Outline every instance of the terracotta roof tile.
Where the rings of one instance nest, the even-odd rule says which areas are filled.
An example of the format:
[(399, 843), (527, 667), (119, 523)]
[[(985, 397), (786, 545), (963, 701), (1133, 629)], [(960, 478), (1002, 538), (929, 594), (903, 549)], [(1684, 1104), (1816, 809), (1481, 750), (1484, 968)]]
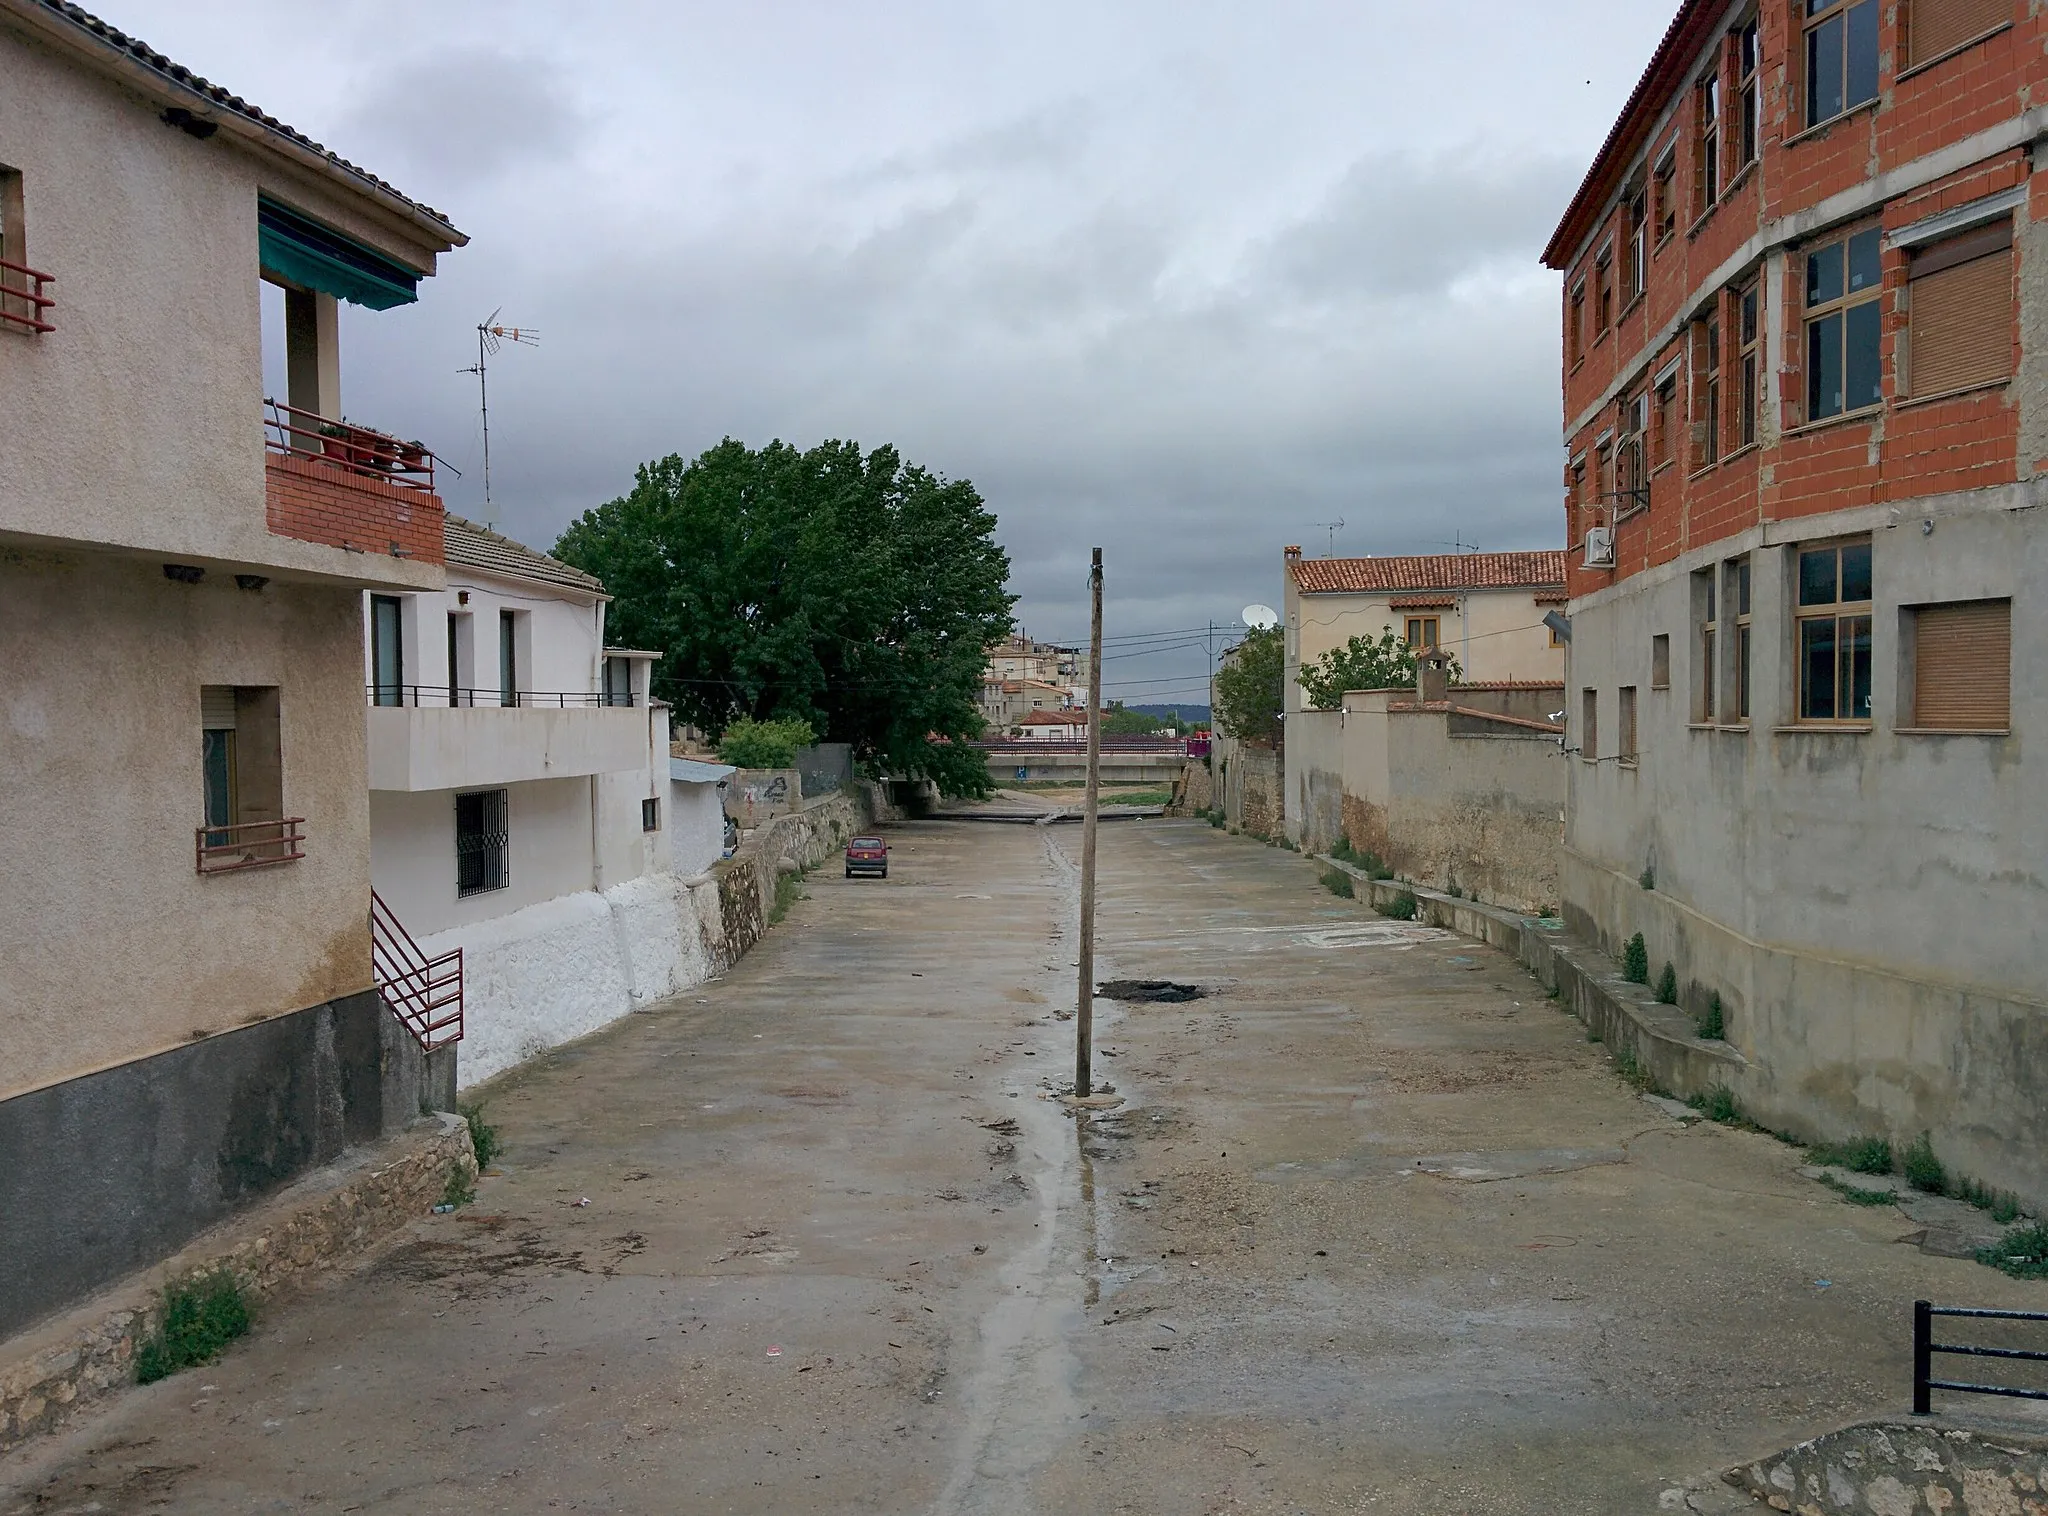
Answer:
[(446, 563), (519, 578), (570, 587), (600, 596), (606, 593), (601, 582), (594, 576), (449, 512), (445, 519)]
[(1370, 593), (1412, 591), (1562, 587), (1565, 581), (1565, 554), (1561, 551), (1536, 551), (1394, 557), (1302, 559), (1290, 561), (1287, 566), (1301, 593)]
[(1442, 608), (1456, 606), (1456, 596), (1442, 591), (1421, 594), (1390, 597), (1389, 608), (1396, 610)]

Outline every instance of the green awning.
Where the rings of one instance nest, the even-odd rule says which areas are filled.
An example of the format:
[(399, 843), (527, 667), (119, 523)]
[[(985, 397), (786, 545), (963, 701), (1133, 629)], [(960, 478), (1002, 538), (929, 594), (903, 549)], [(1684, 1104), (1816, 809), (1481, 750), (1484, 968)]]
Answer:
[(260, 263), (263, 271), (295, 285), (319, 291), (368, 308), (381, 310), (416, 301), (419, 274), (352, 239), (264, 198), (259, 200)]

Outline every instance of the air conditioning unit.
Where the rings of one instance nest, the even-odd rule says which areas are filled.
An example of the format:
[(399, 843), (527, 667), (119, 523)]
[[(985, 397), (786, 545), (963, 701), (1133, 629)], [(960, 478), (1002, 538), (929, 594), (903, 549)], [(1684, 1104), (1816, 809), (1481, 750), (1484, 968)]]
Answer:
[(1586, 533), (1584, 566), (1588, 568), (1611, 568), (1615, 564), (1613, 529), (1609, 527), (1590, 527)]

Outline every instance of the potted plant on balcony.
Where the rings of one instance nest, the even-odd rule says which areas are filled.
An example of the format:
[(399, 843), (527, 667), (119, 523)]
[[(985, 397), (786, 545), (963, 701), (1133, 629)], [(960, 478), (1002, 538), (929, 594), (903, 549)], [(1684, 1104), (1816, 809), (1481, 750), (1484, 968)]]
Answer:
[(401, 471), (409, 473), (423, 473), (426, 468), (427, 449), (423, 443), (416, 440), (397, 443), (398, 464)]
[(342, 423), (321, 420), (317, 429), (322, 439), (322, 450), (325, 456), (345, 464), (352, 462), (349, 441), (353, 429)]

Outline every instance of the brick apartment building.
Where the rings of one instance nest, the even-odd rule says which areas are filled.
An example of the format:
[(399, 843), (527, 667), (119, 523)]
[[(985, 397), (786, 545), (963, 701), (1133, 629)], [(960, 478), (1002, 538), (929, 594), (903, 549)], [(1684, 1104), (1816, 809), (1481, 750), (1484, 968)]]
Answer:
[(1689, 1005), (1724, 1004), (1741, 1102), (1770, 1124), (1818, 1136), (1930, 1134), (1953, 1169), (2048, 1201), (2048, 874), (2048, 758), (2026, 751), (2048, 713), (2048, 681), (2030, 655), (2048, 640), (2048, 173), (2037, 160), (2048, 131), (2048, 11), (2036, 0), (1700, 0), (1682, 5), (1553, 236), (1543, 261), (1563, 273), (1565, 454), (1572, 634), (1567, 681), (1573, 762), (1562, 887), (1572, 924), (1615, 948), (1640, 929), (1655, 965), (1674, 961)]

